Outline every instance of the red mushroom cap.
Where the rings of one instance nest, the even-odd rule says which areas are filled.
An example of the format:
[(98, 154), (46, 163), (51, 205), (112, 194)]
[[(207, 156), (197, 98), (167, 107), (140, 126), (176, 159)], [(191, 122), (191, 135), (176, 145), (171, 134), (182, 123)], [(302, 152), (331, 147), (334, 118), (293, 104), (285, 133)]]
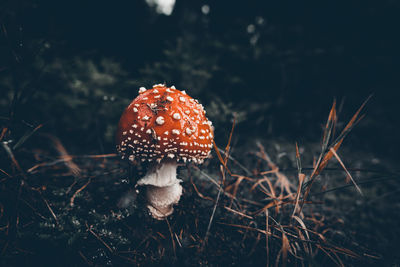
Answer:
[(208, 157), (212, 147), (213, 133), (212, 123), (205, 116), (205, 112), (203, 106), (196, 100), (187, 95), (184, 91), (177, 90), (174, 86), (169, 87), (159, 84), (148, 90), (142, 87), (140, 88), (138, 97), (134, 99), (131, 103), (125, 110), (120, 119), (116, 136), (117, 146), (118, 151), (123, 157), (128, 157), (131, 161), (135, 160), (148, 161), (156, 161), (160, 162), (163, 158), (187, 161), (192, 160), (197, 163), (202, 163), (204, 159)]

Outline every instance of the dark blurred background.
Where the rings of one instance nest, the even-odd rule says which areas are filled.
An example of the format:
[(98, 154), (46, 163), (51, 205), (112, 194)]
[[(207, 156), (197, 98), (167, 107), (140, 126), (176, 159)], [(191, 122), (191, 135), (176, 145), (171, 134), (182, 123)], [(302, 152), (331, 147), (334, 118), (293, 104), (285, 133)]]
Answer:
[[(185, 228), (183, 248), (178, 250), (178, 258), (199, 265), (254, 265), (265, 260), (265, 243), (258, 232), (242, 234), (217, 222), (245, 223), (218, 206), (210, 234), (209, 248), (201, 255), (196, 249), (205, 234), (213, 203), (196, 194), (192, 176), (200, 191), (213, 198), (217, 196), (216, 187), (198, 173), (191, 176), (192, 168), (180, 170), (185, 192), (170, 225), (150, 219), (133, 189), (136, 178), (144, 174), (128, 172), (128, 166), (116, 157), (104, 158), (98, 154), (115, 153), (114, 136), (121, 112), (137, 96), (139, 87), (162, 83), (184, 90), (203, 104), (215, 127), (216, 144), (224, 148), (235, 116), (236, 125), (231, 148), (232, 155), (251, 174), (271, 168), (256, 156), (258, 140), (276, 163), (296, 185), (295, 141), (299, 143), (304, 168), (311, 166), (320, 149), (319, 141), (332, 103), (336, 98), (339, 117), (338, 127), (343, 128), (367, 97), (373, 95), (364, 109), (366, 115), (346, 139), (338, 153), (366, 194), (360, 197), (346, 182), (341, 167), (332, 160), (315, 191), (323, 195), (324, 204), (312, 203), (312, 209), (326, 219), (326, 227), (338, 230), (326, 232), (338, 246), (354, 248), (364, 259), (354, 259), (356, 267), (365, 260), (373, 266), (380, 262), (395, 266), (400, 262), (398, 255), (400, 194), (398, 183), (400, 136), (399, 90), (400, 64), (399, 50), (400, 0), (331, 1), (248, 1), (152, 0), (102, 1), (0, 0), (0, 265), (72, 266), (91, 262), (95, 266), (133, 264), (170, 264), (173, 253), (168, 235)], [(218, 180), (218, 160), (215, 156), (203, 165), (203, 171)], [(244, 180), (238, 192), (246, 197), (257, 197)], [(258, 216), (247, 225), (264, 229), (265, 218)], [(91, 227), (114, 247), (108, 249), (90, 231)], [(322, 255), (322, 261), (300, 262), (317, 266), (328, 266)], [(270, 246), (280, 254), (281, 240), (275, 239)], [(121, 259), (114, 252), (131, 251), (133, 255)], [(120, 206), (121, 199), (129, 199), (125, 207)], [(347, 257), (344, 265), (350, 266), (353, 259)], [(199, 237), (193, 242), (188, 239), (192, 234)], [(221, 194), (221, 202), (230, 200)], [(226, 180), (233, 184), (233, 176)]]
[(155, 83), (164, 82), (186, 91), (205, 105), (209, 116), (216, 126), (217, 140), (225, 140), (232, 121), (232, 113), (236, 114), (238, 135), (262, 138), (288, 138), (301, 141), (318, 139), (333, 100), (337, 100), (341, 111), (339, 120), (347, 121), (369, 94), (374, 94), (367, 106), (367, 115), (347, 142), (389, 158), (398, 157), (399, 139), (399, 116), (397, 107), (399, 84), (399, 49), (400, 1), (391, 0), (343, 1), (324, 2), (318, 1), (191, 1), (175, 0), (95, 1), (3, 0), (0, 4), (0, 94), (1, 123), (11, 129), (15, 139), (43, 123), (42, 130), (58, 135), (76, 153), (113, 151), (113, 136), (121, 111), (136, 96), (139, 85), (149, 87)]

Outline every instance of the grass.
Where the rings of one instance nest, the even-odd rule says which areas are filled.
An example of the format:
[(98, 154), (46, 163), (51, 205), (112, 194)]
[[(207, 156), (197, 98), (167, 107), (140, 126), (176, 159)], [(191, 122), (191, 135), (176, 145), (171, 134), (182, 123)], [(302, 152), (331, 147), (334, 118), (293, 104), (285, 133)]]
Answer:
[[(343, 265), (374, 264), (382, 260), (382, 253), (369, 246), (360, 245), (357, 240), (371, 240), (371, 236), (366, 237), (372, 224), (363, 225), (363, 232), (352, 234), (352, 230), (360, 225), (348, 219), (354, 213), (364, 216), (361, 210), (340, 211), (337, 206), (354, 203), (359, 199), (366, 199), (367, 205), (374, 205), (371, 195), (379, 195), (381, 199), (394, 197), (396, 192), (371, 192), (384, 186), (385, 181), (394, 181), (399, 175), (389, 172), (384, 178), (382, 170), (377, 173), (368, 170), (347, 168), (339, 152), (344, 139), (363, 116), (361, 112), (367, 101), (365, 101), (340, 133), (336, 136), (338, 120), (335, 101), (330, 111), (323, 133), (319, 155), (314, 158), (315, 152), (302, 152), (302, 147), (295, 143), (288, 146), (288, 157), (296, 168), (281, 170), (277, 153), (270, 154), (264, 143), (252, 141), (253, 147), (244, 144), (235, 155), (233, 143), (235, 123), (233, 123), (225, 149), (220, 149), (215, 145), (215, 156), (202, 166), (190, 165), (180, 171), (180, 175), (184, 180), (184, 194), (174, 214), (164, 221), (155, 221), (147, 214), (142, 193), (134, 191), (134, 183), (143, 173), (145, 166), (130, 166), (119, 160), (116, 154), (88, 155), (71, 155), (56, 136), (40, 133), (40, 126), (28, 133), (13, 147), (5, 142), (8, 129), (3, 129), (1, 139), (8, 164), (1, 168), (0, 189), (0, 264), (10, 266), (37, 264), (44, 265), (138, 265), (181, 264), (190, 266), (235, 264), (244, 266)], [(361, 173), (363, 179), (357, 182), (352, 173)], [(335, 168), (326, 168), (333, 159), (337, 160)], [(381, 219), (380, 228), (386, 220)], [(373, 233), (382, 234), (378, 229)]]

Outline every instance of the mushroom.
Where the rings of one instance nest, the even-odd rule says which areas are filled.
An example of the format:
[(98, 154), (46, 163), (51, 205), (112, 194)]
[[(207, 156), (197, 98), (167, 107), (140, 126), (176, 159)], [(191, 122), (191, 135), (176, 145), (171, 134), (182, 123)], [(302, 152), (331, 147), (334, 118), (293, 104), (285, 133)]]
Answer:
[(212, 123), (206, 118), (203, 106), (196, 100), (187, 95), (185, 91), (179, 91), (174, 86), (168, 87), (157, 83), (152, 89), (140, 88), (138, 95), (125, 110), (120, 119), (116, 136), (117, 149), (122, 158), (126, 158), (131, 162), (150, 162), (150, 166), (145, 176), (138, 180), (137, 186), (146, 186), (147, 206), (152, 216), (156, 219), (162, 220), (173, 213), (173, 205), (178, 203), (182, 193), (181, 179), (177, 179), (177, 167), (179, 163), (192, 162), (200, 164), (209, 156), (212, 147), (213, 133)]

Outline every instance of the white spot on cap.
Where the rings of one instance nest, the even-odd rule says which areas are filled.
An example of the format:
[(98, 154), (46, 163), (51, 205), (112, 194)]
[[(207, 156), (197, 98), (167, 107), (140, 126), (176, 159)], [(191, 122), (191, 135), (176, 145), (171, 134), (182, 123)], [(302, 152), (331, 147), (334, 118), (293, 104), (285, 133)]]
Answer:
[(171, 96), (167, 96), (166, 99), (171, 102), (173, 101), (173, 98)]
[(121, 134), (126, 135), (128, 133), (125, 131)]
[(174, 89), (175, 89), (177, 88), (173, 85), (169, 88)]
[(167, 135), (170, 133), (167, 131), (165, 131), (164, 134)]
[(146, 114), (142, 119), (144, 121), (150, 120), (149, 119), (149, 118)]
[(158, 125), (162, 125), (166, 122), (165, 121), (164, 117), (160, 116), (156, 118), (156, 122)]
[(190, 128), (186, 128), (186, 134), (191, 135), (192, 134), (192, 130)]
[(156, 99), (162, 97), (160, 96), (162, 95), (157, 95), (153, 97)]
[(174, 113), (173, 115), (173, 119), (178, 120), (182, 119), (181, 118), (180, 114), (178, 113)]
[(135, 124), (132, 125), (133, 128), (137, 128), (138, 126)]
[(180, 133), (181, 132), (177, 129), (173, 129), (172, 132), (172, 134), (179, 135)]
[(166, 92), (172, 93), (170, 92), (172, 92), (169, 87), (168, 89), (167, 87)]
[(180, 96), (179, 99), (181, 102), (185, 102), (185, 98), (182, 96)]
[(134, 111), (135, 113), (139, 111), (138, 110), (135, 106), (133, 109), (133, 113)]
[(156, 84), (152, 86), (154, 87), (152, 88), (159, 87), (163, 87), (165, 85), (161, 84)]
[(174, 154), (170, 153), (167, 155), (167, 157), (172, 158), (176, 157), (175, 156)]
[(146, 91), (146, 88), (144, 87), (140, 87), (139, 89), (139, 93), (142, 93)]
[(190, 110), (186, 110), (185, 113), (189, 115), (190, 114)]
[(156, 89), (154, 89), (152, 93), (156, 94), (156, 93), (160, 92)]
[(151, 134), (152, 133), (151, 129), (149, 129), (145, 132), (148, 134)]
[(182, 92), (181, 90), (181, 93), (186, 95), (186, 93), (184, 89)]

